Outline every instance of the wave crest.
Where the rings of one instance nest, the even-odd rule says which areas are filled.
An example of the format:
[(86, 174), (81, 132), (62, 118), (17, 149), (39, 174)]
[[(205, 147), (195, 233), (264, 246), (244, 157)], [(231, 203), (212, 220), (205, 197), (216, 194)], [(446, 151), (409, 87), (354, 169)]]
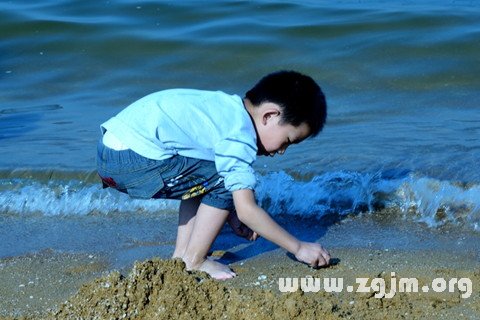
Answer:
[[(480, 186), (476, 184), (468, 184), (445, 181), (417, 175), (411, 172), (391, 171), (372, 173), (365, 173), (346, 171), (328, 172), (315, 176), (308, 180), (297, 178), (283, 171), (279, 171), (260, 176), (256, 194), (258, 202), (272, 215), (290, 215), (300, 217), (320, 217), (331, 214), (342, 216), (364, 212), (372, 212), (385, 207), (399, 207), (406, 218), (413, 219), (433, 227), (449, 224), (463, 225), (480, 232)], [(43, 181), (23, 178), (0, 180), (0, 215), (13, 214), (19, 215), (38, 214), (53, 216), (125, 213), (131, 212), (154, 213), (161, 211), (178, 209), (178, 201), (164, 200), (145, 200), (131, 199), (126, 195), (110, 189), (102, 189), (99, 183), (86, 182), (82, 180), (55, 180)]]

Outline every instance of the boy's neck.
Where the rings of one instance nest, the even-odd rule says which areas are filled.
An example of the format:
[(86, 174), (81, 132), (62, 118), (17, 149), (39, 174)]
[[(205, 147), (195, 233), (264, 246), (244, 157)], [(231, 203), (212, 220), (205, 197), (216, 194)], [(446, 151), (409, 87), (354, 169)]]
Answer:
[[(254, 126), (255, 130), (257, 130), (257, 122), (256, 118), (258, 118), (257, 110), (255, 109), (257, 109), (251, 102), (248, 98), (243, 98), (243, 102), (244, 106), (248, 113), (251, 119)], [(258, 136), (258, 131), (257, 134)]]
[(252, 118), (253, 109), (254, 107), (248, 98), (243, 98), (243, 104), (245, 108)]

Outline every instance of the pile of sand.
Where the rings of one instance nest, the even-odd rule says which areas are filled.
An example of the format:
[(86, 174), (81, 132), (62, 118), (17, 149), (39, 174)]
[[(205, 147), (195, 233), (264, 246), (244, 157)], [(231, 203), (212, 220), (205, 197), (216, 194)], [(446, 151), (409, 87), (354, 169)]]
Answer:
[(51, 317), (57, 319), (79, 318), (84, 319), (208, 319), (313, 319), (317, 318), (328, 319), (348, 318), (355, 319), (367, 318), (374, 319), (403, 319), (407, 318), (440, 316), (445, 311), (450, 312), (463, 305), (457, 293), (447, 296), (415, 295), (398, 295), (391, 299), (379, 299), (374, 297), (372, 293), (365, 294), (331, 293), (322, 292), (312, 293), (304, 293), (300, 290), (294, 293), (283, 293), (257, 288), (245, 288), (229, 287), (224, 283), (211, 279), (204, 273), (186, 271), (184, 263), (180, 260), (163, 260), (155, 259), (136, 264), (130, 274), (125, 277), (115, 271), (108, 275), (83, 286), (78, 293), (61, 306)]
[(318, 317), (331, 313), (333, 307), (331, 303), (327, 302), (319, 304), (311, 299), (302, 299), (300, 292), (293, 294), (283, 294), (279, 296), (270, 291), (258, 289), (246, 289), (228, 288), (221, 282), (211, 279), (204, 273), (186, 271), (184, 263), (180, 260), (163, 260), (155, 259), (140, 263), (136, 263), (131, 273), (125, 278), (116, 271), (83, 286), (78, 293), (61, 306), (54, 314), (53, 318), (114, 319), (132, 318), (147, 319), (195, 319), (212, 318), (249, 319), (256, 318), (263, 319), (272, 317), (282, 319), (298, 316), (307, 318)]

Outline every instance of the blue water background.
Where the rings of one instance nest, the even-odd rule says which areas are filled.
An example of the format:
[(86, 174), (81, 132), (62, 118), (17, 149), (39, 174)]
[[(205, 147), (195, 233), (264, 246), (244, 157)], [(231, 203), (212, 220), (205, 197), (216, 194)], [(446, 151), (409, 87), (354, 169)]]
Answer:
[(288, 150), (286, 155), (272, 159), (259, 159), (255, 165), (259, 173), (259, 201), (273, 214), (316, 215), (372, 212), (383, 206), (394, 206), (418, 220), (434, 226), (450, 223), (466, 225), (473, 230), (480, 230), (480, 105), (480, 4), (474, 1), (97, 1), (0, 1), (0, 211), (4, 214), (74, 215), (120, 211), (155, 211), (176, 208), (176, 203), (130, 201), (121, 195), (102, 190), (90, 175), (94, 168), (95, 147), (101, 123), (138, 98), (157, 90), (178, 87), (220, 90), (241, 95), (264, 74), (280, 69), (295, 69), (309, 74), (319, 82), (327, 96), (329, 107), (328, 124), (320, 135)]

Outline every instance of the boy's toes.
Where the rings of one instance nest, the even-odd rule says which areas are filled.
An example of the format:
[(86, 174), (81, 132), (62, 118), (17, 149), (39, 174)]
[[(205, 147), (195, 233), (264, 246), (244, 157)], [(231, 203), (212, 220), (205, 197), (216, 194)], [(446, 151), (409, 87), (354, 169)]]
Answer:
[(212, 277), (218, 280), (227, 280), (235, 277), (236, 275), (236, 274), (232, 272), (227, 272), (229, 273), (223, 273), (215, 274), (211, 274)]
[(212, 277), (219, 280), (223, 280), (230, 279), (236, 276), (236, 275), (228, 266), (212, 260), (206, 259), (203, 263), (201, 267), (199, 269), (206, 272)]

